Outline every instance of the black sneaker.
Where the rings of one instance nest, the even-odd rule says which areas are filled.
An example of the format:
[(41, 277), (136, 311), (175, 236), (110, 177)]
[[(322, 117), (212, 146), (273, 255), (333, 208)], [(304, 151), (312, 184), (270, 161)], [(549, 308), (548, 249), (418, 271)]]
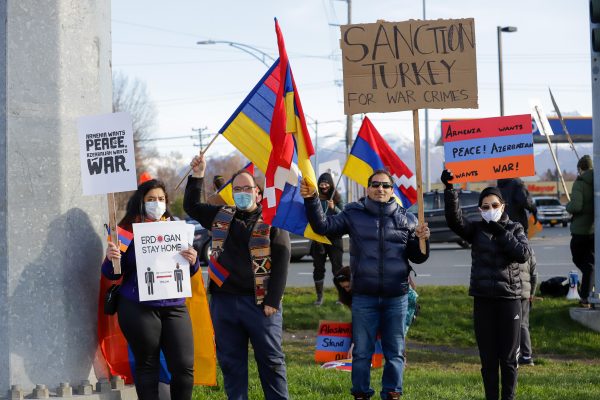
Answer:
[(529, 366), (533, 366), (535, 365), (533, 360), (534, 359), (530, 357), (526, 358), (522, 357), (518, 359), (518, 363), (521, 367), (521, 365), (525, 366), (525, 365)]

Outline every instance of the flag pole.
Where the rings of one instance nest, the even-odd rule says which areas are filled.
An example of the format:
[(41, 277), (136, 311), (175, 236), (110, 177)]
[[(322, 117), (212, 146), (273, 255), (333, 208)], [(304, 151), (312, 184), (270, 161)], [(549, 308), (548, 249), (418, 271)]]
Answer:
[[(565, 183), (561, 170), (560, 166), (553, 149), (549, 133), (545, 131), (543, 124), (539, 124), (542, 125), (538, 128), (542, 134), (546, 137), (550, 152), (554, 161), (557, 171), (559, 177), (563, 187), (566, 196), (568, 201), (571, 201), (570, 196)], [(538, 107), (539, 106), (534, 106), (534, 109), (540, 122), (542, 120), (542, 116)]]
[(558, 117), (561, 123), (561, 125), (566, 136), (569, 142), (571, 148), (574, 152), (576, 156), (577, 160), (579, 160), (579, 156), (577, 152), (573, 142), (570, 134), (568, 131), (566, 124), (558, 106), (554, 98), (554, 97), (550, 88), (549, 89), (548, 87), (551, 98), (553, 104)]
[[(421, 166), (420, 143), (419, 124), (418, 109), (412, 110), (413, 122), (414, 140), (415, 162), (415, 170), (417, 190), (418, 218), (419, 225), (424, 224), (423, 190), (422, 183), (422, 170)], [(423, 254), (426, 254), (426, 240), (421, 238), (419, 242), (420, 249)]]
[[(333, 189), (332, 193), (329, 199), (330, 200), (332, 200), (339, 184), (340, 184), (342, 178), (344, 174), (342, 173), (341, 173), (334, 188)], [(318, 191), (318, 186), (317, 189)]]
[[(208, 149), (213, 143), (217, 138), (219, 135), (219, 133), (217, 133), (200, 153), (200, 155), (204, 155)], [(185, 179), (192, 171), (192, 167), (190, 166), (188, 170), (184, 175), (175, 188), (175, 192), (177, 191)]]
[[(116, 217), (116, 209), (115, 198), (114, 193), (107, 193), (107, 197), (109, 218), (109, 222), (110, 234), (111, 242), (115, 244), (119, 249), (120, 245), (118, 235)], [(121, 266), (120, 259), (112, 259), (113, 271), (115, 275), (121, 275)]]

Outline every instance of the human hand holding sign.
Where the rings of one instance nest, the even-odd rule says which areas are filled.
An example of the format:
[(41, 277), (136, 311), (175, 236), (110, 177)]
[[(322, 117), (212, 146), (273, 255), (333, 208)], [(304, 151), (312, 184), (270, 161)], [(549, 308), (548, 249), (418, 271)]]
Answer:
[(415, 235), (420, 239), (428, 240), (430, 236), (430, 231), (428, 227), (428, 223), (426, 221), (425, 223), (417, 225), (416, 229), (415, 230)]
[(108, 242), (108, 244), (106, 252), (106, 258), (112, 262), (116, 259), (120, 259), (121, 257), (121, 253), (118, 247), (112, 242)]
[(180, 254), (181, 255), (187, 260), (190, 265), (194, 265), (196, 261), (197, 257), (197, 252), (193, 247), (191, 244), (187, 249), (181, 251)]
[(454, 175), (453, 174), (450, 170), (446, 169), (445, 168), (442, 172), (442, 173), (440, 178), (446, 189), (449, 190), (453, 189), (453, 184), (449, 182), (454, 179)]

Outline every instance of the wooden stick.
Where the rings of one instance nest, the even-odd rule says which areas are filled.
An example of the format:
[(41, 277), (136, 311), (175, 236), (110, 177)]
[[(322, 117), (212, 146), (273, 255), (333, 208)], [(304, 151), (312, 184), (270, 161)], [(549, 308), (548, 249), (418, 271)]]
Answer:
[[(418, 109), (412, 111), (413, 115), (414, 146), (415, 152), (415, 170), (417, 189), (418, 218), (419, 225), (424, 224), (424, 209), (423, 198), (422, 175), (421, 165), (420, 146), (419, 121)], [(423, 254), (426, 254), (426, 243), (425, 239), (420, 239), (419, 243), (420, 249)]]
[[(566, 197), (570, 202), (570, 196), (565, 183), (561, 170), (560, 166), (553, 149), (551, 141), (550, 136), (545, 130), (543, 126), (537, 128), (543, 133), (547, 140), (548, 145), (558, 173), (561, 182), (565, 192)], [(537, 106), (534, 106), (535, 111), (537, 114), (539, 122), (542, 120), (542, 116)]]
[[(190, 166), (188, 170), (184, 175), (177, 185), (174, 191), (176, 192), (179, 188), (183, 182), (189, 175), (192, 171), (192, 167)], [(208, 149), (210, 147), (220, 134), (218, 132), (213, 138), (201, 152), (202, 153), (199, 154), (204, 155)]]
[[(107, 196), (110, 234), (111, 242), (115, 244), (119, 249), (120, 245), (118, 235), (116, 217), (116, 209), (115, 198), (114, 193), (108, 193)], [(114, 274), (117, 275), (121, 274), (121, 267), (120, 258), (112, 260)]]

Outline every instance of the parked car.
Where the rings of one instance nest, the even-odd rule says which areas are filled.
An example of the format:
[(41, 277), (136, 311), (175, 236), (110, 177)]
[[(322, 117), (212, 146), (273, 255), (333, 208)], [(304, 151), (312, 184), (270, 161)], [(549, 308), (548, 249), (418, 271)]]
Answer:
[(194, 234), (194, 238), (193, 245), (194, 249), (198, 252), (200, 260), (200, 265), (208, 265), (208, 261), (210, 256), (211, 246), (211, 238), (210, 231), (202, 226), (198, 221), (191, 219), (187, 219), (186, 222), (195, 226)]
[[(291, 261), (299, 261), (305, 256), (310, 255), (311, 239), (306, 238), (302, 236), (291, 233), (290, 232), (291, 253)], [(344, 234), (343, 239), (343, 244), (344, 252), (349, 252), (349, 236)]]
[[(467, 249), (470, 245), (453, 232), (448, 226), (445, 219), (444, 198), (444, 192), (436, 191), (427, 192), (423, 194), (425, 220), (428, 224), (431, 233), (430, 240), (431, 243), (449, 242), (454, 242)], [(459, 202), (464, 217), (471, 221), (477, 221), (481, 219), (481, 214), (478, 206), (479, 192), (475, 191), (459, 190)], [(418, 216), (418, 206), (415, 202), (408, 210)]]
[(563, 227), (566, 227), (571, 219), (571, 215), (566, 211), (566, 207), (562, 205), (556, 197), (548, 196), (537, 196), (532, 197), (537, 209), (537, 219), (542, 224), (548, 224), (551, 226), (561, 223)]

